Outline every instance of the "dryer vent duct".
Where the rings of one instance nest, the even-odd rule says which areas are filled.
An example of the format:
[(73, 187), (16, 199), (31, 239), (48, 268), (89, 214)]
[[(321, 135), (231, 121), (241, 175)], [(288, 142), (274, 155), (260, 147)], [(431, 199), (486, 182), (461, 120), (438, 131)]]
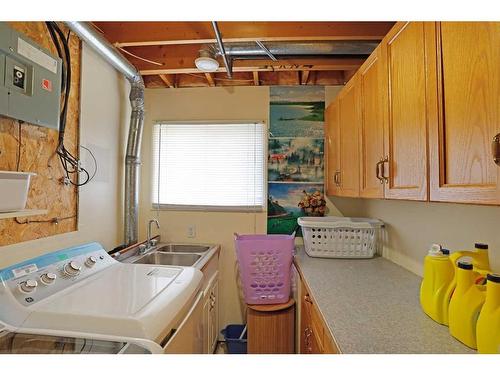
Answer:
[[(376, 41), (331, 41), (277, 42), (250, 42), (224, 43), (225, 50), (225, 54), (234, 59), (258, 59), (270, 57), (269, 53), (277, 58), (306, 57), (324, 57), (370, 55), (380, 42)], [(212, 46), (216, 49), (218, 56), (222, 54), (217, 45)]]
[(214, 27), (217, 38), (217, 43), (204, 45), (200, 50), (200, 58), (209, 51), (214, 57), (222, 57), (229, 78), (232, 78), (232, 61), (237, 59), (244, 60), (270, 59), (277, 62), (281, 59), (314, 58), (336, 58), (362, 56), (364, 57), (370, 55), (375, 49), (380, 41), (352, 40), (354, 41), (298, 41), (264, 42), (257, 40), (254, 42), (229, 42), (223, 43), (214, 21)]
[(125, 186), (124, 209), (124, 241), (127, 246), (138, 242), (138, 207), (139, 195), (140, 159), (141, 143), (143, 130), (144, 116), (144, 83), (142, 77), (135, 67), (88, 22), (65, 22), (69, 29), (92, 48), (106, 61), (127, 78), (131, 85), (131, 89), (129, 97), (132, 111), (131, 114), (126, 154), (125, 163)]

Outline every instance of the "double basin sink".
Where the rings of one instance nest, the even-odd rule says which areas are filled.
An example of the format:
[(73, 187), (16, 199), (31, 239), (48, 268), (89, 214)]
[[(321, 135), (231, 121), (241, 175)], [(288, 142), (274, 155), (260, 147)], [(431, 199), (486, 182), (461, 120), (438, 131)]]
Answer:
[(188, 266), (196, 266), (209, 251), (212, 246), (204, 245), (176, 244), (159, 244), (153, 249), (143, 255), (136, 255), (126, 260), (129, 262), (139, 264), (165, 265)]

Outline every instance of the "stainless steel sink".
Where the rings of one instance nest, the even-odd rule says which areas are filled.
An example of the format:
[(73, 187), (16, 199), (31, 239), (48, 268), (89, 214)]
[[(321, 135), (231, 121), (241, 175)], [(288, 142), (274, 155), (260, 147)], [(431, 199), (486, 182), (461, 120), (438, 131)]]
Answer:
[(209, 246), (199, 245), (177, 244), (167, 244), (169, 245), (164, 245), (160, 247), (159, 247), (157, 251), (161, 252), (178, 253), (203, 253), (209, 250), (210, 248)]
[(167, 265), (187, 266), (187, 267), (195, 265), (203, 256), (200, 254), (190, 254), (186, 253), (182, 254), (171, 253), (156, 251), (145, 255), (134, 261), (133, 263), (144, 264)]

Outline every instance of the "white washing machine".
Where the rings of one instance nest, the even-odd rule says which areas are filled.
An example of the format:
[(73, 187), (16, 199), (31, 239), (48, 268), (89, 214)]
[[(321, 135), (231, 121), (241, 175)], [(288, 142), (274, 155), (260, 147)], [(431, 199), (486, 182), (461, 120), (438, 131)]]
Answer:
[(201, 328), (202, 312), (200, 284), (203, 275), (199, 270), (189, 267), (146, 265), (120, 263), (110, 257), (99, 243), (91, 243), (54, 252), (0, 270), (0, 352), (66, 352), (163, 353), (202, 353)]

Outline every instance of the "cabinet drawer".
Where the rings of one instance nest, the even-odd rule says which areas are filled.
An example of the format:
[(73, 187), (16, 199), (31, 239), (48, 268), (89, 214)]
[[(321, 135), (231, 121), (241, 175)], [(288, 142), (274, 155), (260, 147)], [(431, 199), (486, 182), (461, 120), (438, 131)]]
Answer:
[(304, 283), (302, 281), (301, 296), (301, 320), (300, 324), (301, 334), (301, 353), (308, 354), (335, 354), (339, 352), (327, 326), (311, 294)]

